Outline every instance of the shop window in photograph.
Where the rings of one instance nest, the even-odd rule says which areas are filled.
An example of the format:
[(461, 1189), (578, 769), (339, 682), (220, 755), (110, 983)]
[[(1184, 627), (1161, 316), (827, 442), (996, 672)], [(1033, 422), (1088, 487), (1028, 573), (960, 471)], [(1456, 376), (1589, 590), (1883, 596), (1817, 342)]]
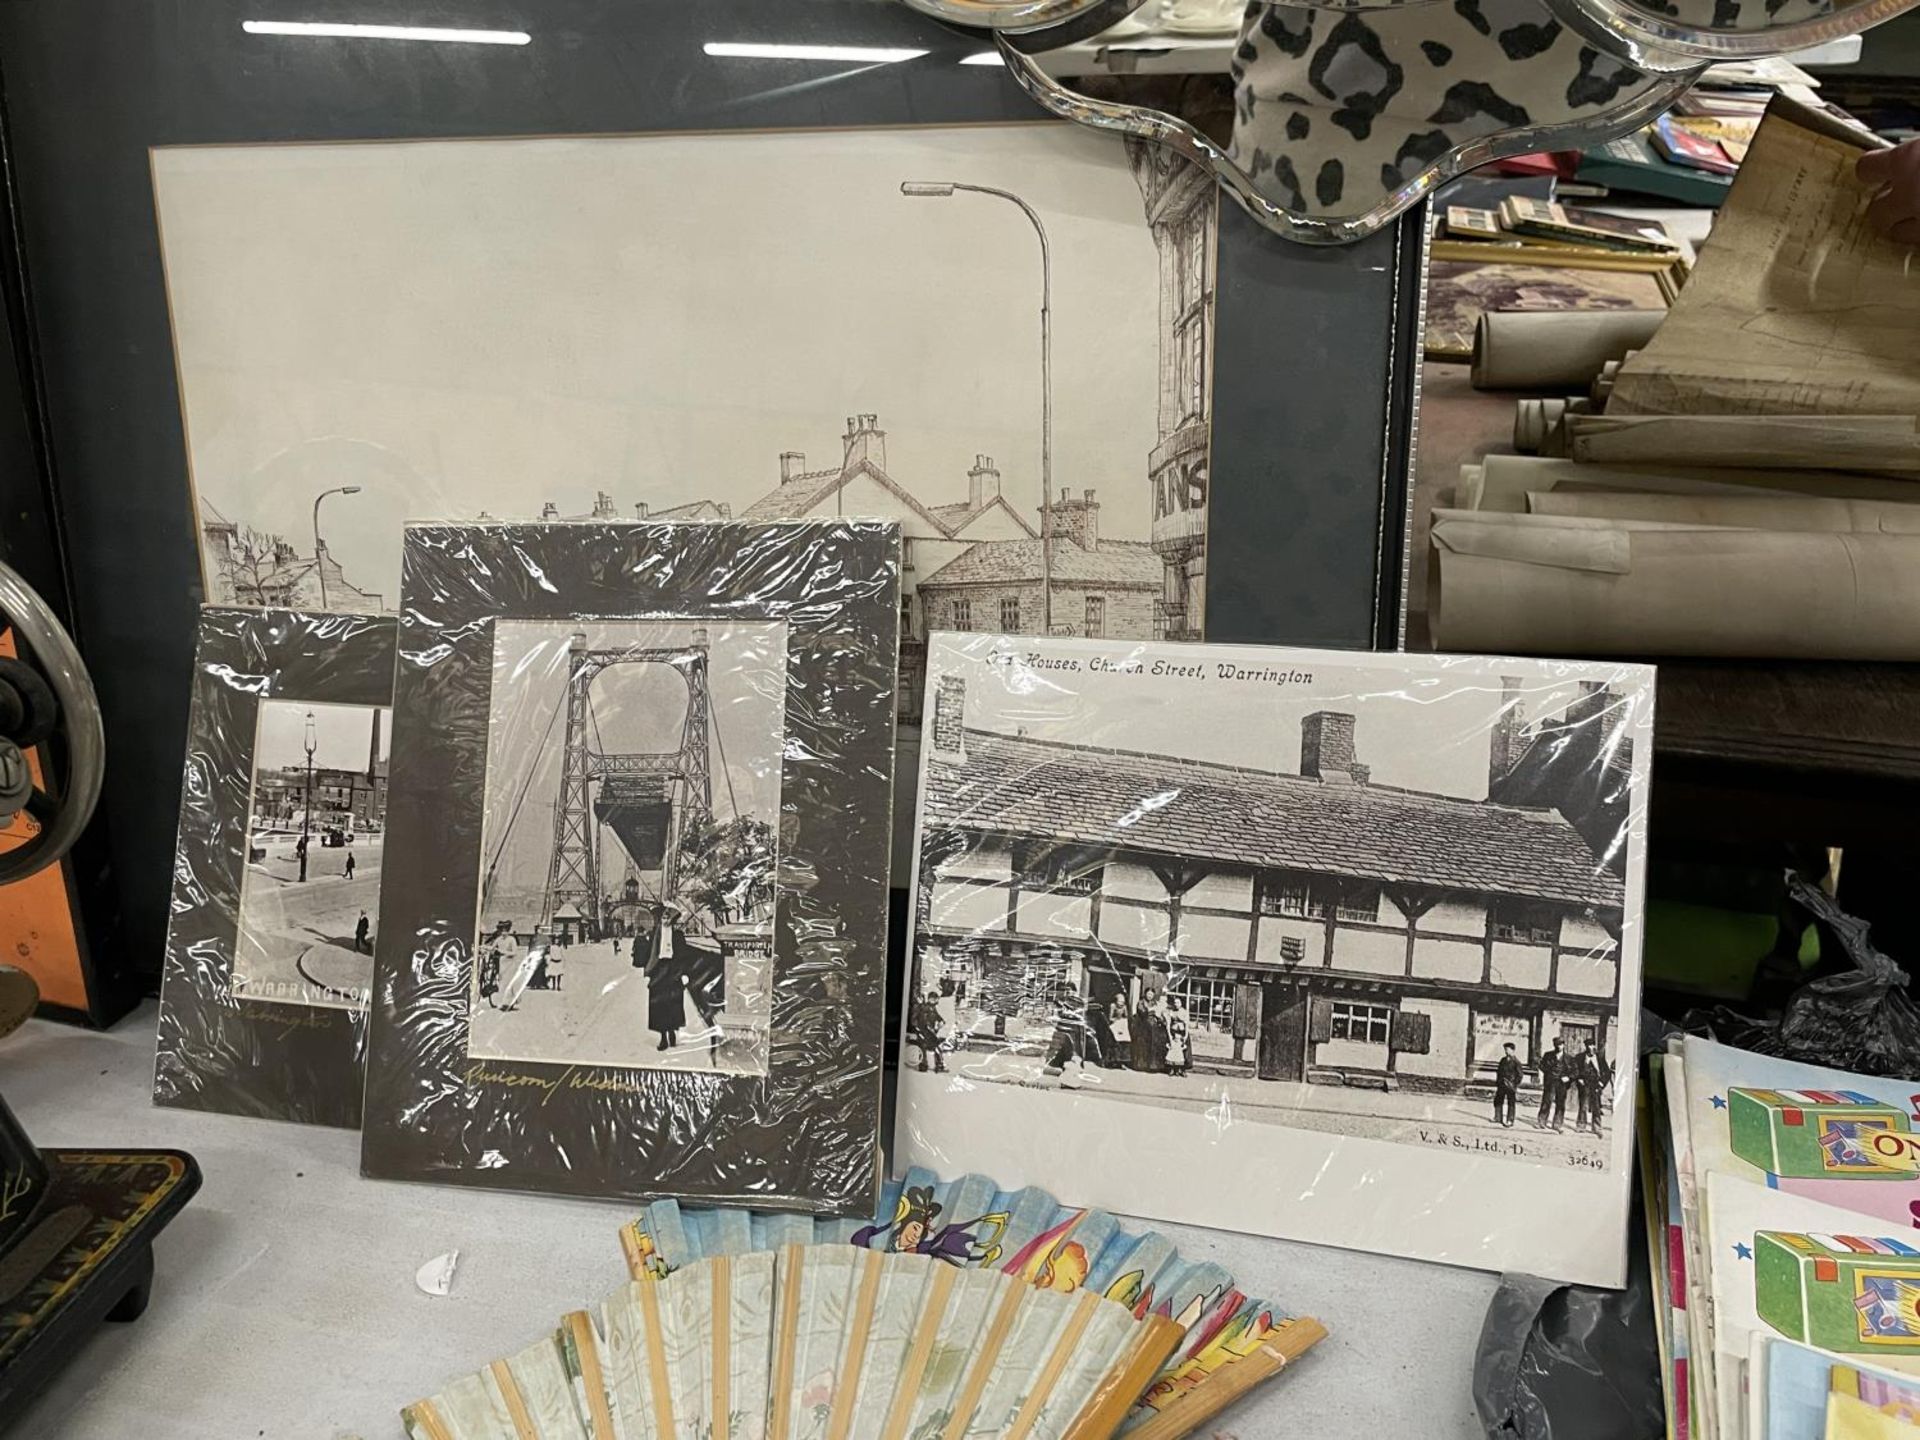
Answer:
[(1503, 899), (1495, 901), (1491, 908), (1490, 919), (1491, 933), (1496, 940), (1539, 945), (1552, 945), (1558, 938), (1558, 916), (1552, 907), (1535, 902)]
[(1331, 1007), (1331, 1039), (1383, 1045), (1390, 1041), (1392, 1033), (1393, 1010), (1390, 1006), (1335, 1001)]
[(1189, 978), (1171, 991), (1186, 1007), (1190, 1025), (1194, 1028), (1221, 1033), (1232, 1033), (1236, 982), (1219, 979)]

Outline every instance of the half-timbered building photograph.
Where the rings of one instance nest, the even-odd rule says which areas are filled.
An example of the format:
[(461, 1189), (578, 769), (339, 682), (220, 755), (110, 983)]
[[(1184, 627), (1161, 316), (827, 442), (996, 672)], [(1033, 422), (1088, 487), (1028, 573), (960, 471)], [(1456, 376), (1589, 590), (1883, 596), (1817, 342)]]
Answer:
[(936, 675), (931, 694), (906, 1063), (989, 1081), (1107, 1093), (1135, 1103), (1209, 1110), (1227, 1100), (1235, 1118), (1271, 1120), (1365, 1133), (1417, 1140), (1420, 1122), (1484, 1128), (1515, 1154), (1602, 1153), (1618, 1045), (1630, 739), (1622, 723), (1632, 701), (1596, 679), (1559, 683), (1496, 673), (1431, 695), (1284, 672), (1231, 676), (1232, 666), (1113, 658), (1071, 641)]

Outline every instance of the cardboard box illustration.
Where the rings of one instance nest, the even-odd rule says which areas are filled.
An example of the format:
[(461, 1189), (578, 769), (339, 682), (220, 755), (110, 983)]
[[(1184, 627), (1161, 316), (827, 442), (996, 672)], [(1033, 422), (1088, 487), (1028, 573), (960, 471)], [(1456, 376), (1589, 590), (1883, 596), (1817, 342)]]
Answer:
[(1778, 1091), (1733, 1087), (1728, 1090), (1729, 1146), (1736, 1156), (1774, 1176), (1813, 1179), (1913, 1179), (1913, 1171), (1888, 1166), (1875, 1157), (1868, 1142), (1874, 1131), (1911, 1132), (1914, 1117), (1899, 1108), (1854, 1091)]
[(1895, 1239), (1763, 1231), (1753, 1237), (1756, 1310), (1762, 1320), (1787, 1337), (1809, 1345), (1843, 1353), (1920, 1352), (1920, 1249)]

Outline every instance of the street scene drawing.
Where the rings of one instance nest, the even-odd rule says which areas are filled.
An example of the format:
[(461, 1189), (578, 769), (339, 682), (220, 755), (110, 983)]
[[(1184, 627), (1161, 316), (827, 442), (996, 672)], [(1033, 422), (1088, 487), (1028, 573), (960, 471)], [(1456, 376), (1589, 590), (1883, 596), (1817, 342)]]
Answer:
[(766, 1073), (774, 978), (772, 948), (786, 689), (786, 623), (693, 619), (622, 622), (498, 621), (488, 737), (481, 890), (470, 991), (470, 1058), (744, 1074)]
[(697, 520), (869, 516), (899, 520), (903, 534), (903, 719), (917, 719), (927, 634), (947, 630), (1192, 641), (1203, 637), (1218, 192), (1207, 176), (1171, 152), (1061, 125), (158, 150), (154, 167), (209, 601), (373, 612), (397, 602), (401, 522), (425, 516)]
[(255, 1001), (362, 1010), (370, 999), (385, 825), (389, 731), (385, 710), (373, 707), (268, 698), (259, 708), (247, 843), (232, 980), (235, 997)]
[(973, 1083), (1006, 1085), (1544, 1163), (1609, 1168), (1619, 1086), (1627, 816), (1638, 692), (1525, 672), (1437, 685), (1416, 697), (1405, 679), (1214, 662), (1235, 652), (1057, 645), (987, 659), (938, 649), (923, 749), (922, 811), (904, 1067)]

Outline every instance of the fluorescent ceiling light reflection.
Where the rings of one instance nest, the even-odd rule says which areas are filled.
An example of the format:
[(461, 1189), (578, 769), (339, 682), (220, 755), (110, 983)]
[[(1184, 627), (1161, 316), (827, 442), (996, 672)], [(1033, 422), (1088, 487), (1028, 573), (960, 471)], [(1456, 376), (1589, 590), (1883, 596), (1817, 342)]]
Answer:
[(482, 30), (367, 24), (254, 20), (243, 21), (242, 29), (248, 34), (316, 37), (359, 38), (526, 46), (532, 38), (526, 31)]
[(1004, 67), (1005, 61), (999, 53), (990, 51), (968, 56), (958, 63), (967, 66), (991, 66)]
[(837, 62), (874, 63), (898, 63), (923, 57), (930, 52), (922, 49), (857, 47), (852, 46), (771, 44), (724, 42), (708, 42), (703, 47), (704, 53), (711, 57), (726, 58), (786, 59)]

